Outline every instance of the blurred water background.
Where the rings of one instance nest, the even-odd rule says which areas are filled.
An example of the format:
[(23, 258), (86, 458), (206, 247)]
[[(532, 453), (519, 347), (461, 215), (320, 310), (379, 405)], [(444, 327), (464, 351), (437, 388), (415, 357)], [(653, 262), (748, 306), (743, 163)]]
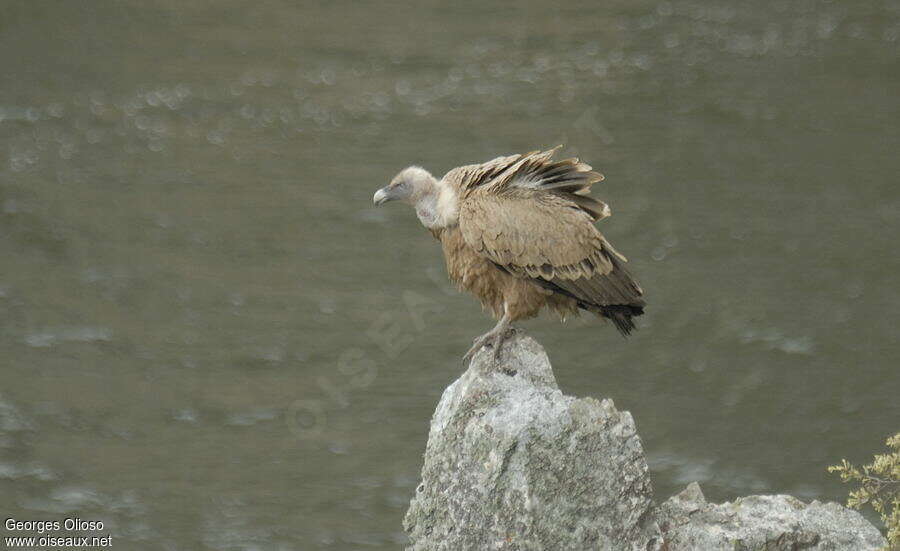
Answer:
[(462, 372), (460, 358), (474, 337), (494, 324), (473, 299), (448, 289), (439, 247), (405, 207), (372, 208), (371, 195), (401, 168), (416, 162), (438, 175), (455, 166), (562, 143), (608, 176), (595, 191), (614, 211), (601, 228), (630, 259), (650, 304), (635, 337), (625, 342), (607, 325), (585, 321), (562, 325), (545, 318), (525, 325), (546, 346), (564, 393), (612, 397), (637, 420), (660, 500), (694, 480), (716, 501), (751, 493), (791, 493), (805, 499), (843, 500), (847, 492), (824, 468), (843, 457), (865, 461), (900, 424), (898, 238), (900, 234), (900, 1), (847, 2), (810, 0), (704, 1), (521, 2), (504, 6), (468, 1), (407, 3), (128, 1), (116, 2), (5, 1), (0, 14), (0, 514), (24, 520), (73, 516), (106, 522), (118, 550), (396, 550), (405, 540), (400, 521), (415, 487), (431, 414), (443, 388)]

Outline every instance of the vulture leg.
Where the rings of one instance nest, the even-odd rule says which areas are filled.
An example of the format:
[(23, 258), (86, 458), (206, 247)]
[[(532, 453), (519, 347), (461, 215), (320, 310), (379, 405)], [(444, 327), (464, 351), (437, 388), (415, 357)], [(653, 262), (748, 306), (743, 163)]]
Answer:
[(465, 355), (463, 359), (464, 364), (469, 363), (476, 353), (484, 346), (489, 345), (492, 347), (492, 356), (495, 363), (499, 358), (500, 350), (503, 343), (514, 331), (511, 325), (510, 316), (508, 310), (498, 322), (495, 327), (486, 333), (474, 339), (473, 345)]

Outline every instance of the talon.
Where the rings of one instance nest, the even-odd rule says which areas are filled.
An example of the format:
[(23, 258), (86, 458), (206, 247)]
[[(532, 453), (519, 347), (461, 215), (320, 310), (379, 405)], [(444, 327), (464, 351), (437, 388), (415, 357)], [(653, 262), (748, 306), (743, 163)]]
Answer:
[(495, 363), (500, 360), (500, 353), (502, 345), (502, 342), (498, 342), (493, 344), (492, 358)]
[(473, 345), (463, 357), (463, 364), (470, 363), (475, 354), (486, 344), (488, 339), (488, 335), (483, 335), (473, 339)]
[(475, 354), (483, 347), (488, 346), (492, 347), (492, 359), (494, 363), (499, 362), (502, 345), (507, 338), (516, 332), (514, 328), (505, 323), (501, 323), (489, 332), (474, 339), (473, 345), (463, 357), (463, 361), (464, 365), (470, 363)]

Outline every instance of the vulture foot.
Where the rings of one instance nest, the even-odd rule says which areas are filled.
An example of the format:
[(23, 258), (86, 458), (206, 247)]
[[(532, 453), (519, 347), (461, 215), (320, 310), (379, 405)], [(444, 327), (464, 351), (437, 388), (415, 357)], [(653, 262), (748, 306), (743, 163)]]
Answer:
[(499, 360), (500, 351), (502, 346), (506, 339), (515, 334), (516, 329), (510, 325), (508, 321), (501, 320), (492, 330), (474, 339), (472, 346), (463, 358), (463, 363), (466, 364), (470, 363), (475, 354), (482, 348), (486, 346), (490, 346), (492, 350), (492, 358), (495, 363)]

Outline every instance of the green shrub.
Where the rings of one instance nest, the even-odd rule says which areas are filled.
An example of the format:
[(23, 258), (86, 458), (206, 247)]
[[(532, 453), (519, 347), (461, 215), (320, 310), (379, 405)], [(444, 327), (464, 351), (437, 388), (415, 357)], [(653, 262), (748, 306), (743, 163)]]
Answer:
[(844, 459), (841, 464), (828, 467), (828, 471), (838, 473), (843, 482), (858, 482), (858, 489), (851, 491), (847, 503), (848, 507), (859, 509), (868, 504), (880, 515), (887, 531), (888, 549), (900, 551), (900, 432), (886, 440), (891, 453), (875, 455), (872, 463), (858, 468)]

